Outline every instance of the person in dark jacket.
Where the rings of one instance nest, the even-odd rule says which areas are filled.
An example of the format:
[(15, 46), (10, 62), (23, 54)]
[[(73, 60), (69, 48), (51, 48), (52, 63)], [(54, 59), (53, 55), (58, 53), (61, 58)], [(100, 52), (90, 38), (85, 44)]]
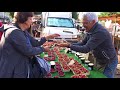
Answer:
[(112, 41), (111, 35), (109, 34), (108, 30), (106, 30), (103, 26), (98, 23), (98, 18), (96, 14), (92, 12), (88, 12), (83, 15), (83, 25), (86, 29), (87, 34), (83, 41), (81, 42), (71, 44), (69, 43), (63, 43), (59, 44), (59, 46), (64, 47), (68, 47), (72, 50), (83, 53), (87, 53), (91, 51), (92, 51), (95, 58), (96, 58), (96, 62), (97, 62), (101, 65), (103, 65), (104, 63), (105, 68), (103, 72), (106, 77), (110, 78), (114, 78), (115, 71), (118, 63), (118, 60), (116, 52), (113, 44)]
[[(55, 37), (58, 37), (58, 34), (54, 34), (41, 38), (40, 41), (34, 39), (27, 31), (27, 30), (30, 26), (32, 22), (33, 13), (31, 12), (15, 12), (14, 19), (15, 21), (14, 26), (10, 26), (9, 29), (5, 29), (8, 28), (7, 26), (4, 28), (5, 30), (2, 36), (0, 44), (0, 78), (27, 78), (29, 73), (28, 74), (29, 61), (32, 56), (37, 55), (38, 55), (43, 52), (49, 51), (49, 49), (48, 47), (44, 47), (40, 46), (43, 45), (47, 40), (52, 39)], [(13, 28), (10, 28), (11, 27)]]
[(4, 27), (4, 26), (2, 22), (0, 22), (0, 41), (3, 33)]
[(36, 36), (38, 32), (37, 31), (38, 27), (36, 22), (33, 22), (31, 26), (31, 29), (34, 37), (36, 37)]

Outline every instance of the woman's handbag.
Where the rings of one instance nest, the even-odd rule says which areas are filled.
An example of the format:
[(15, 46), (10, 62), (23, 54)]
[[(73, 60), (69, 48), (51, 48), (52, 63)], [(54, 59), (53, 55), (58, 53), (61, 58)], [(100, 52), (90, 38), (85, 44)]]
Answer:
[(38, 61), (39, 65), (46, 70), (47, 73), (50, 73), (51, 67), (51, 66), (45, 59), (35, 56), (37, 61)]
[(29, 76), (27, 77), (32, 78), (44, 78), (49, 72), (50, 74), (51, 66), (45, 59), (35, 56), (30, 60), (29, 69), (29, 73), (28, 71)]

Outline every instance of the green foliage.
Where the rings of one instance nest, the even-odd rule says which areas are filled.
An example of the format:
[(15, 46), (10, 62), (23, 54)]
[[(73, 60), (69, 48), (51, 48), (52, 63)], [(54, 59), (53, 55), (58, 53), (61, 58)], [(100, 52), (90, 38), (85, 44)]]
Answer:
[(14, 13), (14, 12), (9, 12), (9, 14), (13, 19)]
[(35, 15), (41, 14), (43, 12), (34, 12)]
[(101, 12), (99, 16), (99, 17), (106, 16), (110, 16), (116, 14), (120, 14), (120, 12)]
[(78, 19), (78, 15), (77, 12), (72, 12), (72, 19), (73, 17), (76, 21)]

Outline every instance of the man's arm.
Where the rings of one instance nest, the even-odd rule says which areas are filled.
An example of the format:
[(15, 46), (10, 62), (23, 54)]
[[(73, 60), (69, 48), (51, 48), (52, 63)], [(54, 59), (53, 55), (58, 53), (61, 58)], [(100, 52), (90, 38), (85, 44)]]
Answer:
[(76, 45), (81, 46), (86, 44), (87, 42), (87, 35), (84, 39), (84, 40), (81, 41), (83, 42), (73, 43), (72, 44), (72, 45)]
[(97, 32), (99, 33), (94, 34), (87, 42), (85, 45), (79, 46), (74, 45), (70, 45), (70, 48), (75, 51), (77, 51), (83, 53), (87, 53), (94, 49), (103, 42), (104, 42), (106, 37), (105, 33)]

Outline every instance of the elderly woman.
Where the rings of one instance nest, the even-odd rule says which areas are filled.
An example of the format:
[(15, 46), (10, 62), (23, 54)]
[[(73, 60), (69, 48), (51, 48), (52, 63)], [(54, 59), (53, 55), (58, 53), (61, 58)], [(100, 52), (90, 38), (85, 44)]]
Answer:
[[(51, 35), (41, 38), (41, 40), (39, 41), (35, 40), (27, 31), (27, 30), (30, 26), (32, 22), (33, 13), (31, 12), (16, 12), (14, 15), (14, 21), (15, 19), (14, 27), (12, 28), (7, 29), (3, 34), (5, 35), (3, 36), (2, 36), (0, 44), (0, 78), (27, 78), (28, 76), (28, 70), (30, 58), (35, 55), (37, 55), (43, 52), (49, 51), (49, 48), (40, 46), (45, 43), (48, 39), (51, 39), (55, 37), (57, 37), (60, 35), (56, 34)], [(32, 76), (31, 78), (33, 78)]]

